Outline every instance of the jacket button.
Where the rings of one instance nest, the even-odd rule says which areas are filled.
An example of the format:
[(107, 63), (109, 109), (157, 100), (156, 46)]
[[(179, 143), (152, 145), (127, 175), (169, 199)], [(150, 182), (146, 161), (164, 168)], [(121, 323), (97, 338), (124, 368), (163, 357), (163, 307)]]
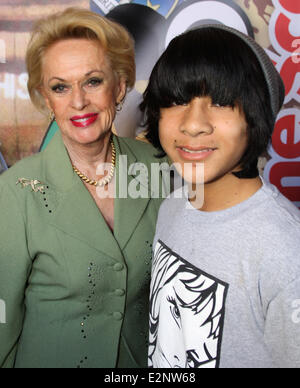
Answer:
[(125, 290), (123, 289), (116, 289), (115, 291), (115, 295), (117, 296), (121, 296), (120, 297), (125, 295)]
[(118, 321), (122, 320), (123, 318), (123, 314), (120, 312), (114, 312), (113, 314), (113, 318)]
[(115, 271), (122, 271), (124, 269), (124, 265), (121, 263), (116, 263), (113, 268)]

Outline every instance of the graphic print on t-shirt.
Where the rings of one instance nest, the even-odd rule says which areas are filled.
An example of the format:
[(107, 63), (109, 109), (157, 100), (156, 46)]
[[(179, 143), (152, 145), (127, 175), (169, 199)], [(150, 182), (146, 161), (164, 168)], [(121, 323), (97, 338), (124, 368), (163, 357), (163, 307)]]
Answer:
[(150, 308), (149, 367), (160, 368), (219, 368), (224, 319), (226, 298), (229, 285), (222, 281), (202, 271), (179, 256), (167, 247), (164, 243), (159, 240), (155, 248), (153, 262), (150, 298)]

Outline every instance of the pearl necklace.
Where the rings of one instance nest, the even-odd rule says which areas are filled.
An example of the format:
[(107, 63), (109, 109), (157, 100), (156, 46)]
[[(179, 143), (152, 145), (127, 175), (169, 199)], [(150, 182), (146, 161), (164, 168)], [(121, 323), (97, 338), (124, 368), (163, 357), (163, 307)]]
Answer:
[(110, 183), (114, 175), (115, 170), (116, 158), (116, 150), (114, 145), (113, 140), (111, 140), (112, 154), (111, 168), (109, 173), (106, 177), (99, 180), (94, 180), (90, 179), (79, 171), (73, 164), (72, 166), (74, 171), (80, 178), (82, 180), (86, 183), (94, 186), (98, 186), (102, 187)]

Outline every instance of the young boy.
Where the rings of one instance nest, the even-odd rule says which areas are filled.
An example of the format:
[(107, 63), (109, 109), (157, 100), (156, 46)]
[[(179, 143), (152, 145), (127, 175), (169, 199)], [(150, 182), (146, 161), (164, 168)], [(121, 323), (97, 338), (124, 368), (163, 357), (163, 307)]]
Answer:
[[(281, 79), (264, 50), (250, 38), (237, 31), (222, 25), (205, 25), (175, 38), (155, 66), (141, 106), (147, 117), (148, 140), (160, 150), (161, 156), (167, 154), (190, 187), (189, 198), (179, 198), (175, 191), (161, 206), (155, 235), (151, 290), (149, 367), (166, 367), (253, 368), (300, 367), (300, 212), (294, 205), (281, 195), (275, 187), (265, 182), (259, 175), (257, 167), (258, 157), (268, 148), (276, 117), (284, 101), (284, 87)], [(195, 168), (204, 164), (203, 185), (199, 180)], [(194, 198), (203, 194), (203, 201), (196, 202)]]

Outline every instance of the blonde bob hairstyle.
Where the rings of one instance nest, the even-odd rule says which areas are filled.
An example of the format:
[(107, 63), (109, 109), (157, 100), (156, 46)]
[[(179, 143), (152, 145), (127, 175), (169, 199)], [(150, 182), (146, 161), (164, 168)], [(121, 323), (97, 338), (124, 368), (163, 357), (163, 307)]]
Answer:
[(27, 49), (26, 56), (26, 63), (28, 75), (28, 81), (27, 85), (30, 96), (32, 102), (38, 110), (44, 113), (48, 112), (40, 91), (43, 82), (42, 65), (43, 56), (49, 47), (58, 41), (68, 39), (86, 39), (99, 41), (102, 47), (105, 51), (110, 62), (113, 70), (118, 77), (126, 80), (127, 90), (132, 89), (135, 83), (135, 63), (134, 44), (133, 40), (125, 28), (114, 22), (91, 11), (79, 8), (68, 8), (62, 12), (51, 15), (47, 18), (41, 19), (35, 24)]

